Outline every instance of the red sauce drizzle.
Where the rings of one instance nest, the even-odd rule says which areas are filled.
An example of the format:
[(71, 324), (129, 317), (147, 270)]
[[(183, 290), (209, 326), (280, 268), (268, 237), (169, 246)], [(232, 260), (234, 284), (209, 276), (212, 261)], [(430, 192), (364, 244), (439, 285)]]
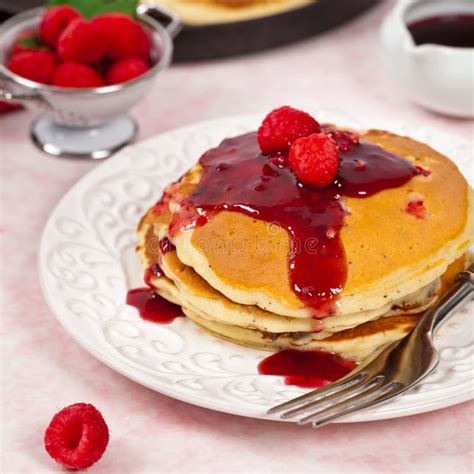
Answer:
[(164, 276), (164, 274), (161, 268), (158, 263), (152, 263), (146, 270), (144, 276), (144, 281), (147, 286), (152, 287), (151, 280), (153, 278), (158, 278)]
[(160, 239), (159, 244), (160, 251), (162, 255), (163, 255), (171, 251), (175, 250), (176, 247), (175, 247), (167, 237), (163, 237), (165, 238)]
[(145, 320), (157, 323), (166, 324), (171, 323), (175, 318), (184, 316), (180, 307), (168, 301), (159, 295), (153, 290), (149, 288), (138, 288), (127, 291), (126, 304), (135, 307), (138, 311), (141, 318)]
[(305, 388), (317, 388), (339, 379), (346, 375), (358, 365), (353, 361), (346, 359), (334, 354), (322, 351), (303, 351), (288, 349), (271, 355), (262, 360), (257, 367), (260, 374), (271, 375), (284, 376), (285, 385), (294, 385)]
[(405, 212), (414, 216), (415, 218), (420, 219), (425, 219), (427, 214), (427, 212), (422, 199), (415, 199), (410, 201), (409, 202), (405, 208)]
[(239, 212), (258, 219), (277, 224), (287, 230), (290, 236), (289, 274), (293, 290), (307, 307), (311, 308), (315, 317), (326, 317), (333, 312), (335, 302), (346, 280), (347, 270), (344, 251), (339, 235), (346, 212), (341, 204), (341, 196), (366, 197), (387, 189), (401, 186), (419, 173), (411, 163), (371, 143), (360, 141), (354, 134), (335, 130), (325, 127), (325, 131), (332, 134), (338, 145), (341, 158), (341, 165), (335, 183), (326, 189), (317, 189), (300, 183), (288, 165), (287, 155), (264, 155), (260, 153), (255, 132), (224, 140), (221, 145), (205, 153), (200, 160), (203, 170), (202, 178), (191, 194), (183, 199), (180, 211), (174, 214), (170, 227), (171, 236), (185, 229), (203, 225), (216, 213), (223, 210)]
[(416, 168), (419, 174), (425, 177), (428, 177), (431, 173), (431, 171), (424, 168), (420, 166), (416, 166)]

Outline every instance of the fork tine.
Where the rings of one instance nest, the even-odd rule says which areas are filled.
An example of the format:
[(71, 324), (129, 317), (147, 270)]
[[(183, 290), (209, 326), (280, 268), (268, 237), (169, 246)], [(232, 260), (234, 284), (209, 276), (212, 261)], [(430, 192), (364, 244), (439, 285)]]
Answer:
[(313, 416), (315, 413), (315, 408), (317, 413), (327, 408), (329, 410), (331, 407), (336, 406), (340, 403), (358, 396), (361, 396), (369, 391), (378, 387), (382, 384), (384, 377), (382, 376), (378, 376), (366, 381), (364, 379), (358, 383), (352, 385), (348, 388), (342, 389), (336, 392), (310, 402), (303, 405), (295, 409), (282, 413), (281, 418), (286, 419), (302, 414), (311, 410)]
[(267, 412), (268, 415), (279, 413), (289, 409), (295, 408), (299, 406), (313, 401), (314, 400), (318, 400), (328, 395), (334, 394), (343, 390), (354, 386), (362, 381), (367, 377), (367, 372), (361, 371), (346, 379), (341, 379), (340, 381), (332, 383), (322, 388), (320, 388), (271, 408)]
[(382, 386), (377, 386), (365, 393), (318, 412), (310, 415), (300, 420), (297, 424), (302, 424), (312, 423), (313, 428), (317, 428), (325, 425), (337, 419), (364, 408), (380, 403), (405, 390), (405, 387), (399, 382), (392, 382)]

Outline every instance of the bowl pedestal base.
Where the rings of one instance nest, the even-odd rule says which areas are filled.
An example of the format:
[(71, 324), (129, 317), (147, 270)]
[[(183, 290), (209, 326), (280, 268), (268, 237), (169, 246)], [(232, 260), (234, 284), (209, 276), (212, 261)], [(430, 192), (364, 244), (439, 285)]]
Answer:
[(36, 146), (46, 153), (60, 157), (94, 159), (100, 159), (108, 157), (133, 140), (138, 130), (137, 123), (130, 117), (125, 115), (106, 123), (98, 126), (80, 128), (61, 125), (56, 123), (50, 117), (42, 116), (33, 122), (31, 130), (31, 137)]

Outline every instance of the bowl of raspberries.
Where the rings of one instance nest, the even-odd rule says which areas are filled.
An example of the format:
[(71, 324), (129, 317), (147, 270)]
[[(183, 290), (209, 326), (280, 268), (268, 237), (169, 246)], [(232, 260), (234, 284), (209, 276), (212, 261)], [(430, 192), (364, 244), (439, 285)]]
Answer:
[(56, 155), (105, 157), (132, 139), (136, 131), (136, 124), (127, 114), (128, 110), (146, 94), (158, 73), (169, 65), (172, 55), (172, 32), (145, 12), (132, 16), (122, 12), (110, 12), (86, 16), (68, 4), (47, 8), (33, 9), (17, 15), (4, 23), (0, 28), (0, 73), (1, 83), (0, 98), (20, 102), (27, 107), (39, 110), (42, 115), (33, 123), (32, 135), (35, 142), (45, 151)]

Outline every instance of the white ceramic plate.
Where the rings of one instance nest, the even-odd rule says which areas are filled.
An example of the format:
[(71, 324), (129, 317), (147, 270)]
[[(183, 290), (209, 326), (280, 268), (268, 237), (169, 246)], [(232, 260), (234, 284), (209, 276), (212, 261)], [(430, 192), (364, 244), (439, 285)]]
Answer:
[[(110, 367), (133, 380), (159, 392), (196, 405), (233, 414), (267, 419), (266, 409), (303, 393), (303, 389), (284, 385), (281, 377), (257, 375), (257, 364), (267, 353), (221, 341), (205, 333), (189, 320), (180, 317), (168, 326), (141, 321), (134, 308), (124, 305), (126, 293), (130, 287), (143, 286), (141, 269), (134, 253), (136, 224), (142, 215), (160, 196), (165, 185), (177, 178), (193, 164), (206, 149), (217, 144), (224, 138), (255, 129), (261, 120), (261, 116), (243, 116), (200, 123), (166, 133), (126, 149), (85, 176), (66, 194), (52, 214), (44, 231), (39, 256), (40, 276), (44, 295), (55, 316), (70, 335), (87, 350)], [(472, 304), (453, 318), (441, 329), (436, 341), (441, 354), (441, 361), (437, 369), (420, 385), (393, 401), (351, 416), (343, 421), (362, 421), (383, 419), (420, 413), (466, 401), (473, 397), (474, 347), (473, 326), (474, 308)], [(429, 143), (452, 158), (472, 183), (471, 144), (440, 133), (421, 129), (415, 126), (401, 126), (377, 120), (377, 127), (404, 134)], [(371, 126), (318, 111), (318, 118), (349, 127), (362, 128)]]

